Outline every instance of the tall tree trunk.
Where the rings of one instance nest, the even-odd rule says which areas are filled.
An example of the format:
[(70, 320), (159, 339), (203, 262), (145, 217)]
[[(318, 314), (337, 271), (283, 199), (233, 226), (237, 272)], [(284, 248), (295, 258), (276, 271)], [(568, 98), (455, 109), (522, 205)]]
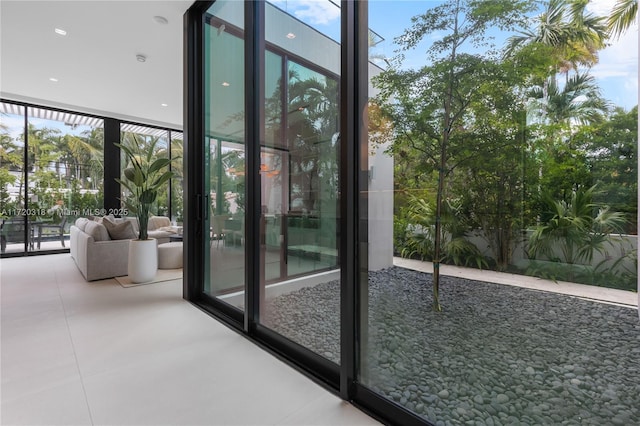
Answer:
[[(433, 309), (436, 311), (442, 311), (439, 295), (440, 281), (440, 266), (442, 247), (442, 218), (445, 182), (446, 175), (447, 151), (453, 119), (452, 114), (453, 91), (454, 77), (454, 66), (457, 55), (457, 41), (453, 42), (450, 58), (451, 67), (449, 71), (449, 78), (446, 95), (444, 101), (444, 110), (442, 140), (440, 147), (440, 162), (438, 166), (438, 179), (436, 203), (435, 238), (434, 242), (433, 277)], [(456, 8), (453, 32), (452, 38), (458, 39), (458, 15), (460, 8), (460, 2), (456, 1)]]
[[(438, 180), (436, 204), (435, 235), (434, 248), (433, 271), (433, 309), (436, 311), (442, 311), (439, 298), (441, 249), (442, 241), (442, 221), (441, 221), (443, 200), (446, 158), (446, 150), (449, 133), (446, 128), (443, 134), (443, 140), (441, 145), (440, 160), (438, 176)], [(445, 115), (445, 122), (449, 122), (448, 115)]]

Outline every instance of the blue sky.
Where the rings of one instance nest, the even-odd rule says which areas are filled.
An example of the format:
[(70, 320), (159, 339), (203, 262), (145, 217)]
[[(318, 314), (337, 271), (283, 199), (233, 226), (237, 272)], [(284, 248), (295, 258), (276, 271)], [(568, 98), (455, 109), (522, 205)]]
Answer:
[[(634, 25), (620, 40), (613, 42), (611, 46), (600, 52), (600, 61), (590, 72), (597, 78), (605, 98), (617, 105), (629, 109), (638, 104), (638, 26)], [(393, 58), (397, 47), (392, 41), (411, 25), (411, 17), (423, 13), (428, 9), (442, 2), (433, 0), (369, 0), (369, 27), (386, 40), (375, 47), (375, 52)], [(335, 39), (339, 38), (339, 24), (340, 10), (335, 4), (339, 1), (319, 0), (271, 0), (272, 3), (322, 32)], [(606, 16), (614, 6), (616, 0), (590, 0), (588, 7), (589, 11), (600, 16)], [(419, 48), (407, 53), (406, 66), (412, 68), (424, 64), (424, 48)]]

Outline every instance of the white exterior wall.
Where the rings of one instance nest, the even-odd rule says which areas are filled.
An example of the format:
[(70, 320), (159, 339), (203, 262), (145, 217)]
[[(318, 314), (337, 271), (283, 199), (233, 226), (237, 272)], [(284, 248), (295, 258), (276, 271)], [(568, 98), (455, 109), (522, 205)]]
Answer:
[[(374, 154), (368, 156), (369, 187), (368, 200), (368, 242), (368, 270), (375, 271), (393, 266), (393, 224), (394, 202), (393, 192), (394, 186), (394, 158), (384, 153), (389, 144), (374, 148), (369, 145), (369, 152)], [(382, 69), (370, 63), (369, 68), (369, 78), (380, 73)], [(369, 97), (374, 96), (376, 91), (369, 82)]]
[[(593, 258), (589, 265), (593, 267), (606, 260), (602, 267), (611, 267), (619, 259), (637, 249), (638, 245), (638, 239), (637, 235), (624, 235), (610, 234), (608, 243), (604, 244), (603, 253), (594, 252)], [(526, 241), (516, 242), (513, 253), (511, 264), (523, 266), (529, 263), (529, 259), (525, 253), (525, 246), (533, 231), (526, 231)], [(477, 246), (483, 256), (492, 257), (492, 253), (489, 249), (488, 244), (481, 231), (477, 231), (472, 234), (467, 236), (468, 240)], [(627, 258), (619, 264), (617, 268), (631, 270), (636, 269), (632, 259)], [(561, 256), (559, 248), (555, 255)]]

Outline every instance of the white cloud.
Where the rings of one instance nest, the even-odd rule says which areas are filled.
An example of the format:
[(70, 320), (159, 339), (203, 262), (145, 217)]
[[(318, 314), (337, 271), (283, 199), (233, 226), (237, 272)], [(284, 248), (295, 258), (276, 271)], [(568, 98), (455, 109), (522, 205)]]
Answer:
[(605, 16), (609, 14), (613, 8), (617, 0), (591, 0), (587, 5), (587, 10), (599, 16)]
[(284, 7), (293, 13), (298, 18), (313, 25), (325, 25), (329, 24), (333, 21), (340, 18), (340, 8), (334, 4), (327, 0), (296, 0), (284, 1), (280, 0), (275, 2), (282, 8), (284, 2)]
[(620, 39), (616, 41), (610, 46), (602, 50), (599, 54), (599, 62), (592, 70), (592, 74), (598, 77), (603, 78), (614, 76), (633, 76), (637, 78), (638, 70), (638, 33), (637, 26), (629, 29)]
[[(599, 62), (589, 72), (600, 81), (605, 91), (605, 96), (618, 104), (628, 107), (637, 104), (638, 94), (638, 22), (632, 26), (618, 39), (610, 40), (611, 45), (599, 52)], [(587, 6), (587, 10), (599, 16), (608, 16), (618, 0), (591, 0)]]
[(624, 88), (628, 91), (635, 92), (637, 97), (637, 91), (639, 87), (638, 80), (637, 78), (629, 78), (625, 80), (624, 84)]
[[(10, 114), (4, 115), (4, 114), (0, 116), (0, 122), (8, 128), (8, 132), (13, 139), (17, 140), (24, 132), (24, 117), (22, 116), (8, 115)], [(22, 143), (19, 140), (18, 143)]]

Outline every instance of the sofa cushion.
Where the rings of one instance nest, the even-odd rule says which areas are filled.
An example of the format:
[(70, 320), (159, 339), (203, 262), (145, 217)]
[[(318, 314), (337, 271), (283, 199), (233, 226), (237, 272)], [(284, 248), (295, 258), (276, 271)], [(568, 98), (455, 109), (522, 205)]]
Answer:
[(170, 226), (165, 226), (155, 229), (155, 231), (169, 232), (168, 233), (174, 234), (178, 233), (177, 228), (178, 227)]
[(102, 223), (106, 229), (109, 235), (111, 240), (134, 239), (138, 237), (136, 234), (130, 221), (126, 221), (118, 223), (112, 221), (105, 217)]
[(148, 227), (147, 227), (149, 231), (156, 230), (163, 227), (167, 227), (171, 225), (170, 219), (168, 217), (162, 216), (151, 216), (149, 219)]
[(129, 216), (128, 217), (124, 217), (124, 220), (130, 222), (131, 222), (134, 232), (135, 232), (137, 236), (139, 232), (139, 224), (136, 216)]
[(106, 217), (107, 220), (112, 220), (110, 221), (115, 222), (115, 216), (111, 214), (104, 216), (91, 216), (90, 218), (94, 221), (99, 223), (103, 223), (103, 221)]
[(75, 226), (79, 228), (80, 230), (84, 231), (87, 223), (89, 222), (89, 219), (84, 217), (79, 217), (75, 222)]
[(109, 241), (110, 237), (108, 232), (105, 226), (101, 223), (93, 221), (88, 221), (85, 227), (85, 232), (94, 238), (94, 241)]

